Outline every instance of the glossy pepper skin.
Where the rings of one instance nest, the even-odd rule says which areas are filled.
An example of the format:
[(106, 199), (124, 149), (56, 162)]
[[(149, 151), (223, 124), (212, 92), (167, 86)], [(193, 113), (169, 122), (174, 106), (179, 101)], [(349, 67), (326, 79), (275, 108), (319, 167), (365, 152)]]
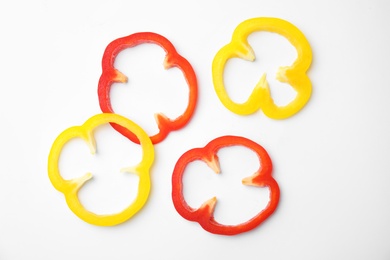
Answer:
[[(238, 25), (233, 34), (231, 42), (220, 49), (214, 58), (212, 66), (213, 84), (218, 97), (225, 107), (236, 114), (245, 115), (251, 114), (260, 109), (269, 117), (275, 119), (285, 119), (295, 114), (303, 108), (311, 97), (312, 86), (310, 80), (306, 73), (312, 61), (312, 52), (309, 43), (303, 33), (296, 27), (292, 24), (284, 20), (277, 18), (260, 17), (247, 20)], [(248, 42), (247, 39), (250, 34), (257, 31), (267, 31), (277, 33), (287, 38), (292, 45), (296, 48), (297, 54), (297, 58), (291, 66), (280, 67), (276, 77), (280, 82), (289, 83), (297, 93), (295, 99), (285, 106), (277, 106), (274, 102), (272, 98), (265, 74), (261, 78), (253, 90), (246, 102), (242, 103), (237, 103), (232, 100), (225, 89), (223, 75), (225, 65), (228, 60), (232, 58), (239, 58), (250, 61), (255, 60), (255, 54)]]
[[(48, 173), (51, 183), (56, 189), (64, 194), (67, 203), (69, 207), (78, 217), (87, 222), (94, 225), (105, 226), (111, 226), (119, 224), (129, 219), (143, 207), (149, 195), (151, 182), (150, 181), (149, 171), (154, 159), (154, 148), (149, 137), (138, 125), (126, 118), (116, 114), (110, 113), (96, 115), (87, 120), (83, 125), (71, 127), (62, 132), (55, 140), (50, 151), (48, 161)], [(66, 180), (62, 177), (59, 168), (59, 161), (63, 147), (71, 140), (75, 138), (80, 138), (84, 140), (90, 149), (91, 154), (96, 154), (96, 143), (93, 134), (95, 128), (103, 124), (113, 123), (117, 124), (133, 132), (140, 141), (143, 155), (141, 162), (134, 167), (121, 168), (121, 172), (132, 173), (139, 175), (138, 193), (136, 199), (125, 209), (119, 213), (106, 215), (99, 215), (89, 211), (82, 205), (78, 197), (78, 192), (85, 183), (92, 178), (92, 174), (88, 173), (78, 178)]]
[[(160, 132), (150, 137), (154, 145), (164, 140), (171, 131), (177, 130), (185, 126), (189, 121), (195, 109), (198, 96), (198, 91), (196, 75), (190, 63), (178, 53), (170, 41), (164, 37), (158, 34), (150, 32), (140, 32), (112, 41), (107, 47), (104, 53), (102, 61), (102, 74), (99, 81), (98, 88), (98, 94), (101, 110), (106, 113), (113, 113), (110, 97), (110, 90), (113, 83), (123, 83), (127, 82), (127, 77), (117, 70), (114, 66), (115, 59), (122, 50), (136, 46), (145, 43), (151, 43), (156, 44), (165, 50), (166, 54), (164, 64), (165, 70), (174, 67), (181, 69), (189, 88), (189, 101), (184, 113), (175, 119), (171, 119), (161, 113), (154, 115)], [(111, 124), (115, 129), (135, 143), (139, 143), (135, 135), (130, 131), (116, 124)]]
[[(203, 148), (195, 148), (188, 151), (181, 156), (177, 162), (174, 169), (172, 179), (172, 195), (173, 203), (178, 213), (184, 218), (188, 220), (197, 222), (207, 231), (214, 234), (225, 235), (234, 235), (252, 230), (268, 218), (275, 210), (279, 202), (280, 192), (278, 184), (272, 176), (272, 163), (268, 154), (264, 148), (258, 144), (246, 138), (237, 136), (222, 136), (211, 141)], [(182, 179), (188, 164), (196, 160), (201, 160), (208, 164), (216, 173), (220, 172), (219, 163), (217, 153), (220, 148), (237, 145), (247, 147), (257, 154), (260, 161), (260, 167), (253, 175), (242, 180), (242, 184), (263, 187), (268, 187), (270, 191), (270, 200), (266, 208), (251, 219), (246, 222), (236, 225), (224, 225), (215, 221), (213, 214), (217, 199), (214, 197), (203, 203), (201, 207), (197, 209), (192, 208), (188, 205), (183, 196), (183, 186)]]

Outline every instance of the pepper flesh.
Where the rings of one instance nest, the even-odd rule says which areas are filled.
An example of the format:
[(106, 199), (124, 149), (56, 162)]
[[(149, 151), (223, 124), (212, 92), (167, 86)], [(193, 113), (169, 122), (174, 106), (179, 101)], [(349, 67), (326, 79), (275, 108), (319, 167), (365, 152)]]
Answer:
[[(176, 67), (181, 70), (185, 78), (189, 88), (189, 101), (184, 113), (175, 119), (171, 119), (161, 113), (156, 114), (155, 117), (159, 129), (158, 133), (150, 137), (153, 144), (157, 144), (166, 138), (169, 132), (180, 129), (187, 124), (195, 110), (198, 94), (197, 79), (194, 71), (190, 63), (178, 53), (172, 43), (164, 37), (158, 34), (150, 32), (141, 32), (117, 39), (111, 42), (107, 47), (104, 53), (102, 61), (102, 74), (99, 81), (98, 88), (98, 94), (101, 110), (106, 113), (113, 113), (110, 97), (110, 90), (113, 83), (126, 83), (128, 78), (114, 67), (115, 57), (124, 49), (136, 46), (143, 43), (150, 43), (157, 44), (165, 50), (166, 54), (164, 65), (165, 69)], [(130, 131), (114, 123), (112, 126), (119, 132), (135, 143), (139, 143), (135, 135)]]
[[(231, 111), (237, 114), (244, 115), (252, 114), (260, 109), (269, 117), (275, 119), (285, 119), (295, 114), (303, 108), (310, 98), (312, 87), (310, 80), (306, 73), (311, 63), (312, 57), (311, 47), (303, 34), (297, 27), (286, 21), (278, 18), (261, 17), (247, 20), (238, 25), (233, 34), (231, 42), (218, 51), (213, 61), (212, 68), (213, 82), (216, 93), (223, 105)], [(295, 99), (285, 106), (277, 106), (274, 102), (272, 98), (265, 74), (261, 78), (253, 90), (246, 102), (242, 103), (235, 103), (229, 96), (224, 85), (223, 73), (226, 62), (232, 58), (239, 58), (250, 61), (255, 61), (255, 54), (247, 40), (248, 36), (255, 31), (268, 31), (277, 33), (287, 38), (297, 51), (297, 58), (291, 66), (280, 67), (276, 77), (279, 81), (290, 84), (297, 93)]]
[[(111, 226), (119, 224), (129, 219), (142, 208), (147, 200), (150, 190), (150, 180), (149, 171), (154, 159), (154, 148), (149, 137), (140, 127), (130, 120), (117, 114), (109, 113), (95, 115), (87, 120), (83, 125), (71, 127), (62, 132), (55, 140), (50, 151), (48, 161), (48, 173), (51, 183), (56, 189), (64, 194), (67, 203), (69, 207), (78, 217), (91, 224), (102, 226)], [(65, 180), (61, 175), (59, 168), (59, 159), (64, 145), (74, 138), (82, 138), (88, 145), (91, 153), (95, 155), (96, 149), (96, 143), (93, 134), (93, 130), (100, 125), (113, 122), (133, 132), (137, 137), (140, 142), (143, 154), (141, 162), (134, 167), (121, 168), (121, 172), (133, 173), (139, 176), (138, 193), (136, 199), (125, 209), (118, 213), (106, 215), (98, 215), (87, 210), (81, 203), (78, 197), (78, 192), (85, 183), (92, 178), (92, 173), (87, 173), (81, 177), (69, 180)]]
[[(268, 154), (264, 148), (258, 144), (246, 138), (237, 136), (223, 136), (213, 140), (203, 148), (195, 148), (188, 151), (181, 156), (177, 162), (174, 169), (172, 179), (172, 195), (173, 203), (178, 213), (184, 218), (188, 220), (197, 222), (207, 231), (211, 233), (223, 235), (234, 235), (252, 230), (268, 218), (275, 210), (279, 202), (280, 192), (278, 184), (272, 176), (272, 163)], [(185, 200), (183, 194), (183, 185), (182, 178), (188, 164), (196, 160), (201, 160), (207, 163), (210, 168), (219, 174), (220, 170), (217, 153), (220, 148), (239, 145), (249, 148), (256, 153), (260, 161), (260, 167), (253, 175), (242, 180), (242, 184), (263, 187), (268, 187), (270, 191), (270, 200), (265, 209), (246, 222), (236, 225), (224, 225), (215, 221), (213, 214), (217, 200), (215, 197), (204, 202), (200, 208), (196, 209), (190, 207)]]

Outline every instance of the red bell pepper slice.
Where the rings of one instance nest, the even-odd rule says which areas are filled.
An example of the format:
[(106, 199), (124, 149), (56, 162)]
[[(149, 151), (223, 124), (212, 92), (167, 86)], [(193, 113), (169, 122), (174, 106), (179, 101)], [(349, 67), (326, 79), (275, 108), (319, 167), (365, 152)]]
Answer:
[[(268, 154), (264, 148), (258, 144), (246, 138), (237, 136), (223, 136), (213, 140), (203, 148), (195, 148), (188, 151), (181, 156), (177, 162), (174, 169), (172, 179), (172, 195), (173, 203), (178, 213), (184, 218), (188, 220), (197, 222), (207, 231), (211, 233), (223, 235), (234, 235), (252, 230), (268, 218), (275, 210), (278, 204), (280, 196), (280, 190), (278, 184), (272, 176), (272, 162)], [(182, 178), (187, 165), (191, 162), (197, 160), (201, 160), (207, 163), (216, 173), (220, 172), (219, 163), (217, 153), (220, 148), (239, 145), (249, 148), (257, 154), (260, 161), (260, 167), (253, 175), (242, 180), (242, 184), (263, 187), (268, 187), (270, 191), (270, 200), (265, 209), (249, 220), (243, 223), (236, 225), (224, 225), (219, 223), (215, 220), (213, 215), (215, 206), (217, 201), (215, 197), (203, 203), (201, 207), (197, 209), (192, 208), (188, 205), (183, 196), (183, 187)]]
[[(111, 105), (110, 94), (111, 85), (114, 83), (123, 83), (127, 82), (127, 77), (118, 70), (114, 68), (115, 57), (124, 49), (136, 46), (143, 43), (150, 43), (157, 44), (165, 50), (166, 54), (164, 65), (165, 69), (176, 67), (181, 70), (185, 78), (189, 88), (189, 100), (188, 105), (184, 113), (175, 119), (171, 119), (161, 113), (155, 115), (156, 121), (159, 129), (158, 133), (150, 137), (153, 144), (159, 143), (166, 138), (169, 132), (180, 129), (186, 125), (194, 112), (197, 101), (198, 93), (197, 81), (195, 73), (190, 63), (178, 53), (170, 41), (164, 37), (158, 34), (150, 32), (141, 32), (117, 39), (113, 41), (106, 47), (102, 61), (102, 74), (99, 80), (98, 91), (99, 103), (102, 111), (106, 113), (114, 113)], [(135, 143), (140, 143), (136, 136), (125, 128), (115, 123), (110, 123), (115, 129)]]

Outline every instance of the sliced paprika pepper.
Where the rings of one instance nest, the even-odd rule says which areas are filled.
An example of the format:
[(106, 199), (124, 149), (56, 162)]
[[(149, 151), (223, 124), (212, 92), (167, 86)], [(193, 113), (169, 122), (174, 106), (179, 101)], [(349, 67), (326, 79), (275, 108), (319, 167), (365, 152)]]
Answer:
[[(178, 53), (172, 43), (164, 37), (158, 34), (150, 32), (141, 32), (117, 39), (111, 42), (107, 47), (104, 53), (102, 61), (102, 74), (99, 81), (98, 88), (99, 103), (102, 111), (113, 113), (110, 97), (110, 91), (112, 83), (123, 83), (127, 82), (127, 77), (114, 68), (114, 62), (117, 55), (124, 49), (136, 46), (143, 43), (150, 43), (157, 44), (165, 50), (166, 54), (164, 65), (165, 69), (176, 67), (181, 70), (185, 78), (189, 88), (189, 101), (184, 113), (175, 119), (171, 119), (161, 113), (156, 114), (155, 118), (159, 129), (158, 133), (150, 137), (153, 144), (161, 142), (172, 131), (180, 129), (188, 123), (195, 109), (198, 95), (197, 81), (195, 73), (190, 63)], [(122, 134), (134, 142), (138, 143), (136, 136), (130, 131), (114, 123), (112, 126)]]
[[(306, 38), (300, 30), (289, 22), (277, 18), (261, 17), (247, 20), (238, 25), (233, 34), (231, 42), (218, 51), (213, 61), (212, 68), (213, 82), (215, 90), (221, 102), (231, 111), (237, 114), (246, 115), (253, 113), (260, 108), (268, 117), (276, 119), (282, 119), (290, 117), (302, 109), (308, 101), (311, 95), (312, 85), (306, 73), (312, 61), (312, 53), (311, 48)], [(224, 86), (223, 74), (225, 65), (228, 60), (232, 58), (239, 58), (250, 61), (255, 60), (255, 55), (247, 40), (248, 36), (255, 31), (268, 31), (277, 33), (287, 38), (297, 51), (297, 58), (291, 66), (280, 67), (276, 77), (281, 82), (289, 83), (297, 93), (295, 99), (285, 106), (277, 106), (273, 101), (266, 78), (264, 74), (256, 85), (248, 99), (243, 103), (235, 103), (229, 96)]]
[[(246, 138), (237, 136), (222, 136), (211, 141), (203, 148), (195, 148), (188, 151), (181, 156), (177, 162), (174, 169), (172, 179), (172, 195), (173, 203), (178, 213), (184, 218), (188, 220), (197, 222), (207, 231), (215, 234), (226, 235), (234, 235), (252, 230), (268, 218), (275, 210), (279, 202), (280, 192), (278, 184), (272, 176), (272, 163), (268, 154), (264, 148), (258, 144)], [(188, 164), (196, 160), (201, 160), (208, 164), (216, 173), (220, 172), (219, 163), (217, 153), (220, 148), (237, 145), (247, 147), (256, 153), (260, 161), (260, 167), (253, 175), (242, 180), (242, 184), (263, 187), (268, 187), (270, 191), (270, 200), (265, 209), (246, 222), (236, 225), (224, 225), (217, 222), (214, 218), (213, 213), (217, 200), (215, 197), (203, 203), (201, 207), (197, 209), (190, 207), (185, 200), (183, 194), (183, 185), (182, 178)]]
[[(64, 194), (67, 203), (69, 207), (78, 217), (91, 224), (103, 226), (110, 226), (119, 224), (129, 219), (142, 208), (147, 200), (150, 190), (150, 180), (149, 171), (154, 159), (154, 148), (150, 139), (143, 129), (130, 120), (114, 113), (105, 113), (96, 115), (87, 120), (83, 125), (71, 127), (61, 133), (55, 140), (50, 151), (48, 161), (48, 173), (51, 183), (56, 189)], [(83, 206), (78, 197), (78, 192), (83, 185), (92, 177), (92, 173), (87, 173), (83, 176), (75, 179), (65, 180), (61, 175), (58, 164), (61, 152), (65, 144), (74, 138), (82, 138), (87, 144), (92, 154), (96, 153), (96, 145), (93, 133), (94, 129), (100, 125), (109, 123), (115, 123), (134, 133), (140, 142), (143, 155), (141, 162), (134, 167), (129, 167), (121, 169), (122, 172), (133, 173), (139, 175), (138, 193), (136, 199), (125, 209), (118, 213), (106, 215), (99, 215), (89, 211)]]

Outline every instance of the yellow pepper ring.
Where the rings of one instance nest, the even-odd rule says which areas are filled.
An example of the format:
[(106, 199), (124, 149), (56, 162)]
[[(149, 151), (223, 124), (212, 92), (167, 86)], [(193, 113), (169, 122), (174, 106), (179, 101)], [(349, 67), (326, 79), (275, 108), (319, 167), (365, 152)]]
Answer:
[[(312, 61), (312, 53), (311, 48), (307, 40), (301, 31), (296, 27), (290, 23), (284, 20), (276, 18), (261, 17), (247, 20), (238, 25), (233, 34), (231, 42), (218, 51), (213, 61), (212, 68), (213, 82), (215, 90), (220, 100), (226, 108), (237, 114), (246, 115), (256, 112), (260, 108), (268, 117), (276, 119), (283, 119), (293, 115), (303, 108), (308, 101), (311, 95), (311, 83), (306, 73)], [(297, 51), (297, 58), (291, 66), (280, 67), (276, 78), (281, 82), (289, 83), (297, 93), (295, 99), (285, 106), (277, 106), (274, 102), (271, 95), (269, 87), (264, 74), (259, 81), (246, 102), (242, 103), (236, 103), (231, 100), (224, 86), (223, 74), (225, 65), (228, 60), (232, 58), (239, 58), (250, 61), (254, 61), (255, 55), (247, 40), (248, 36), (255, 31), (268, 31), (277, 33), (287, 38)]]
[[(69, 128), (60, 134), (54, 142), (50, 151), (48, 161), (48, 175), (54, 187), (65, 195), (66, 201), (69, 207), (78, 217), (91, 224), (102, 226), (111, 226), (119, 224), (129, 219), (143, 207), (149, 195), (150, 189), (150, 181), (149, 170), (154, 160), (154, 148), (150, 139), (143, 129), (129, 119), (113, 113), (104, 113), (93, 116), (82, 125)], [(67, 180), (63, 179), (60, 173), (58, 165), (61, 152), (65, 144), (73, 138), (82, 138), (88, 145), (92, 154), (96, 153), (96, 142), (93, 136), (94, 129), (100, 125), (109, 123), (115, 123), (124, 127), (134, 133), (140, 142), (142, 148), (143, 156), (141, 162), (134, 167), (122, 168), (121, 172), (135, 173), (139, 176), (138, 193), (136, 199), (125, 209), (121, 212), (107, 215), (98, 215), (85, 209), (81, 203), (77, 195), (80, 188), (92, 177), (92, 173), (87, 173), (83, 176), (78, 178)]]

